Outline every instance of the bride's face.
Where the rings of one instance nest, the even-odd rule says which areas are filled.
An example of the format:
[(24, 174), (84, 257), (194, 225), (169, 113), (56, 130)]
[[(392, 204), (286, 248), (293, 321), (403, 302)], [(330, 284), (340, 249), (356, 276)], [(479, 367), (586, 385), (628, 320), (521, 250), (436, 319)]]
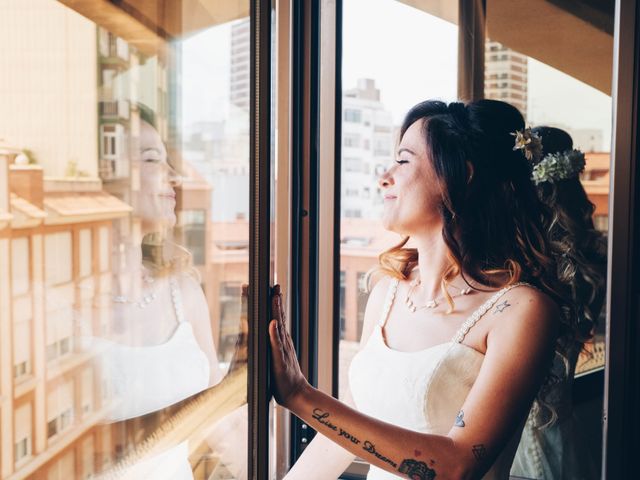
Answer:
[(136, 214), (142, 219), (144, 223), (171, 228), (175, 225), (176, 221), (175, 211), (176, 201), (175, 187), (179, 185), (180, 179), (175, 170), (169, 165), (166, 149), (157, 130), (147, 122), (142, 121), (140, 133), (140, 152), (138, 157), (140, 176), (140, 188), (136, 210)]
[(403, 235), (413, 236), (443, 226), (439, 212), (442, 197), (439, 184), (427, 151), (423, 126), (424, 120), (418, 120), (409, 127), (401, 140), (393, 165), (380, 176), (378, 181), (384, 197), (384, 207), (382, 221), (385, 228)]

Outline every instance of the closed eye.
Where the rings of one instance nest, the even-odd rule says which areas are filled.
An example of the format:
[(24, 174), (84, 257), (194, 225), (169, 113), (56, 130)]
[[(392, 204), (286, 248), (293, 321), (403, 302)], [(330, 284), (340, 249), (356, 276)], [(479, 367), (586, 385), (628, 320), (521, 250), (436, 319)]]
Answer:
[(397, 162), (395, 163), (400, 164), (405, 164), (410, 162), (408, 160), (404, 160), (400, 159), (395, 161)]

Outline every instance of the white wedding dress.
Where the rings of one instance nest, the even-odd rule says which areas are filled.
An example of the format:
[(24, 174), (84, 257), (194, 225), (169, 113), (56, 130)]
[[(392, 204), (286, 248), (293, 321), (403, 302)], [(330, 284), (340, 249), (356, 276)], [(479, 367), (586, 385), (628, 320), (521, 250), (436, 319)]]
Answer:
[[(354, 356), (349, 373), (351, 393), (358, 410), (377, 419), (419, 432), (446, 435), (453, 425), (456, 417), (476, 379), (485, 355), (462, 343), (465, 336), (483, 314), (493, 307), (501, 296), (521, 283), (504, 288), (495, 294), (466, 320), (451, 341), (418, 351), (404, 352), (389, 348), (385, 343), (383, 330), (395, 297), (399, 281), (395, 278), (390, 284), (382, 316), (362, 350)], [(509, 472), (521, 432), (519, 427), (483, 479), (487, 480), (505, 480), (509, 478)], [(399, 477), (372, 465), (367, 480), (379, 480), (394, 479)], [(427, 466), (426, 471), (421, 472), (421, 478), (434, 478), (436, 473)]]

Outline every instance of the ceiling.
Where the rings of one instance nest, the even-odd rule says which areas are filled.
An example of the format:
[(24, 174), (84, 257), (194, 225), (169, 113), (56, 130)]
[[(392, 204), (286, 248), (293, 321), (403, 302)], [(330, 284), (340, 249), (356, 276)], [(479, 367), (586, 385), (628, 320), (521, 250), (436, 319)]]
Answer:
[[(607, 94), (611, 93), (613, 41), (613, 24), (615, 0), (487, 0), (487, 37), (523, 54), (530, 56), (575, 78)], [(59, 0), (64, 4), (114, 33), (147, 54), (153, 54), (163, 50), (167, 40), (192, 34), (202, 29), (249, 15), (249, 0)], [(397, 0), (455, 24), (458, 20), (458, 0)]]

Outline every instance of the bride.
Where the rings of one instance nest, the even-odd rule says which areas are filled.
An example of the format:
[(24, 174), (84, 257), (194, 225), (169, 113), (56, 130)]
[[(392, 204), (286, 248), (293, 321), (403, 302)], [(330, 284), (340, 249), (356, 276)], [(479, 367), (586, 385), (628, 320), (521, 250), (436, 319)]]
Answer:
[(371, 464), (368, 480), (403, 477), (414, 479), (507, 479), (521, 432), (534, 397), (543, 396), (554, 351), (561, 353), (575, 335), (564, 288), (557, 278), (554, 256), (546, 235), (548, 220), (531, 181), (527, 159), (537, 147), (518, 110), (500, 101), (482, 100), (466, 104), (426, 101), (409, 110), (402, 126), (396, 160), (378, 180), (384, 195), (383, 226), (406, 237), (401, 243), (380, 256), (378, 272), (382, 275), (369, 296), (360, 348), (349, 369), (351, 399), (345, 404), (311, 387), (301, 373), (286, 326), (279, 287), (274, 295), (273, 318), (269, 329), (273, 358), (275, 399), (319, 432), (287, 475), (287, 479), (336, 479), (357, 455)]

